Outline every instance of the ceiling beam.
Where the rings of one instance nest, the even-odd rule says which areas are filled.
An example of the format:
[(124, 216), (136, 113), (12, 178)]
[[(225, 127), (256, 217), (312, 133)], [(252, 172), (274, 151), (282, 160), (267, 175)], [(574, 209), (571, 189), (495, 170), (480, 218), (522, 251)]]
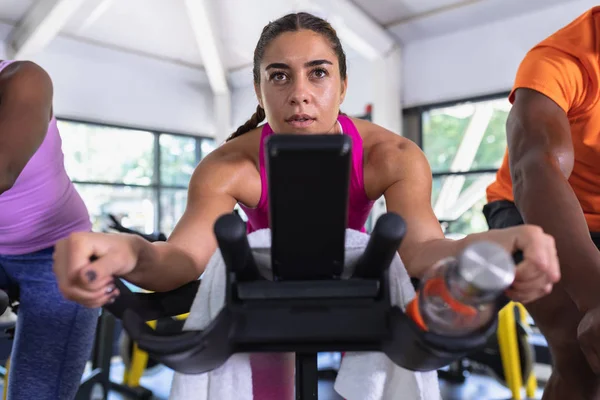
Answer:
[(113, 4), (114, 0), (97, 0), (97, 1), (92, 10), (88, 16), (83, 22), (81, 26), (79, 27), (78, 31), (81, 32), (85, 31), (87, 29), (99, 19), (110, 7)]
[(443, 13), (452, 11), (481, 2), (483, 0), (462, 0), (455, 3), (446, 4), (442, 6), (438, 7), (422, 12), (410, 15), (406, 17), (401, 17), (401, 18), (385, 24), (385, 28), (392, 28), (402, 24), (438, 15)]
[(375, 21), (355, 4), (349, 0), (337, 0), (321, 1), (313, 0), (309, 2), (311, 10), (306, 11), (317, 11), (317, 14), (328, 20), (336, 30), (340, 39), (346, 44), (351, 47), (362, 56), (370, 60), (374, 60), (382, 57), (388, 54), (395, 46), (396, 42), (390, 33), (382, 26)]
[(8, 54), (11, 59), (18, 59), (28, 57), (41, 51), (56, 37), (72, 15), (86, 0), (42, 0), (35, 3), (10, 34), (8, 49)]
[(223, 60), (223, 46), (218, 37), (216, 26), (217, 16), (213, 14), (213, 9), (211, 9), (211, 2), (207, 0), (185, 0), (188, 15), (203, 62), (213, 94), (218, 95), (229, 94), (230, 90), (228, 84), (226, 67)]

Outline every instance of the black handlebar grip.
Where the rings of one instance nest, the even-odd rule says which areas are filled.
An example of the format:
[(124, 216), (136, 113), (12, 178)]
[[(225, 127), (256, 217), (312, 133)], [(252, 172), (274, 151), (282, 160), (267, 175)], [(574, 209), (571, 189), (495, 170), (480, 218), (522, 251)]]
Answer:
[[(121, 279), (115, 276), (113, 280), (115, 287), (119, 292), (119, 296), (115, 298), (114, 302), (105, 304), (103, 307), (117, 318), (121, 319), (125, 310), (130, 309), (137, 310), (137, 300), (135, 296), (131, 291), (124, 283)], [(95, 261), (99, 258), (93, 254), (89, 259), (91, 263)]]
[(113, 282), (116, 288), (119, 292), (119, 295), (115, 298), (114, 302), (105, 304), (103, 307), (117, 318), (122, 319), (124, 311), (128, 309), (137, 312), (140, 308), (138, 301), (135, 295), (125, 284), (120, 278), (115, 277)]
[(238, 281), (247, 281), (260, 279), (261, 276), (258, 270), (250, 248), (246, 232), (246, 226), (242, 219), (234, 213), (222, 215), (215, 223), (214, 228), (215, 235), (225, 263), (229, 270), (234, 272)]
[(356, 266), (353, 276), (358, 278), (373, 279), (380, 277), (384, 270), (388, 268), (397, 252), (406, 233), (406, 224), (402, 217), (397, 214), (391, 212), (387, 212), (378, 219), (376, 223), (363, 255), (360, 258)]

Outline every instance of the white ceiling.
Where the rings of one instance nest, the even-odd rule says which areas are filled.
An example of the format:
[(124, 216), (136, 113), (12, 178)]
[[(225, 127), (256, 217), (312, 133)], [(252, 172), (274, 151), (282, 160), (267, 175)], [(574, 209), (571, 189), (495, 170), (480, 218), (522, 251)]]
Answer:
[[(567, 2), (572, 0), (464, 0), (458, 1), (454, 0), (421, 0), (421, 8), (417, 11), (412, 11), (403, 16), (396, 14), (395, 18), (380, 20), (374, 15), (373, 16), (393, 34), (395, 38), (403, 43), (439, 36), (487, 24), (550, 7), (558, 4)], [(404, 0), (402, 4), (413, 3), (418, 4), (420, 0)], [(389, 3), (400, 3), (399, 1), (389, 0), (374, 0)], [(358, 3), (366, 3), (372, 0), (359, 0)], [(434, 3), (439, 4), (434, 7)]]
[(0, 0), (0, 19), (6, 22), (11, 22), (15, 23), (21, 19), (34, 2), (34, 0)]
[(355, 3), (365, 12), (375, 19), (379, 23), (384, 26), (388, 26), (402, 20), (409, 19), (416, 16), (462, 3), (467, 3), (472, 1), (456, 0), (354, 0)]
[[(202, 61), (184, 5), (181, 0), (92, 0), (85, 3), (69, 20), (62, 32), (68, 35), (99, 43), (105, 43), (121, 48), (194, 65), (201, 65)], [(96, 7), (105, 2), (104, 10)], [(94, 10), (98, 10), (95, 16)]]
[[(404, 43), (453, 32), (551, 6), (568, 0), (206, 0), (209, 4), (224, 67), (228, 70), (236, 70), (251, 64), (253, 51), (263, 26), (270, 21), (290, 12), (304, 10), (309, 11), (346, 25), (351, 30), (356, 30), (357, 35), (368, 36), (374, 29), (400, 43)], [(75, 39), (198, 68), (203, 66), (202, 59), (187, 12), (184, 0), (81, 0), (83, 5), (71, 15), (59, 34)], [(49, 0), (0, 0), (0, 21), (16, 26), (36, 2)], [(348, 14), (339, 9), (343, 6), (358, 9), (365, 17), (360, 24), (352, 13)], [(343, 43), (350, 57), (358, 55), (357, 47)], [(365, 27), (365, 21), (372, 23), (372, 27)]]

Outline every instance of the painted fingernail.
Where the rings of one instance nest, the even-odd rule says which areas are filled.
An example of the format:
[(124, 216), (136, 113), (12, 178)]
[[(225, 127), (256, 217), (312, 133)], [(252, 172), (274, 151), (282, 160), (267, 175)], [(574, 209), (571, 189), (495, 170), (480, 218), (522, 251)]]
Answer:
[(108, 301), (107, 303), (109, 304), (113, 304), (116, 300), (116, 297), (111, 297)]
[(96, 280), (97, 276), (96, 272), (93, 270), (88, 270), (85, 274), (89, 282), (92, 282)]
[(109, 294), (113, 292), (116, 288), (114, 285), (110, 285), (112, 286), (107, 287), (106, 292), (106, 294)]

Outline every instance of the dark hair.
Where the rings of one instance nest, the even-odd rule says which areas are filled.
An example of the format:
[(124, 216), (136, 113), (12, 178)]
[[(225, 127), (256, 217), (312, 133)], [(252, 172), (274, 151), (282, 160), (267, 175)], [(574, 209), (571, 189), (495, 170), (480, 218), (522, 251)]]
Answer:
[[(334, 28), (325, 20), (308, 13), (302, 12), (286, 15), (266, 25), (263, 30), (254, 52), (253, 67), (253, 78), (256, 85), (260, 84), (260, 64), (264, 55), (265, 50), (269, 43), (283, 33), (290, 32), (296, 32), (300, 30), (310, 30), (324, 36), (330, 43), (338, 59), (341, 79), (345, 81), (347, 72), (346, 57), (340, 41)], [(234, 133), (229, 136), (228, 141), (245, 133), (257, 127), (259, 123), (265, 119), (265, 113), (263, 108), (258, 105), (256, 111), (251, 118), (238, 128)]]

